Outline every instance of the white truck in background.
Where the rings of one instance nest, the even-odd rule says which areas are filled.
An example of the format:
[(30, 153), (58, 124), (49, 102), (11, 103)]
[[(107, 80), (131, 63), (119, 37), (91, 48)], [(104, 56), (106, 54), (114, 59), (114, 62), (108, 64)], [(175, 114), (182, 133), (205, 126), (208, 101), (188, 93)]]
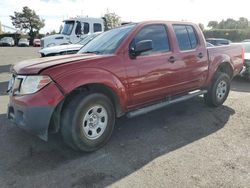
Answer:
[(104, 18), (99, 18), (81, 17), (78, 17), (69, 19), (63, 21), (64, 23), (63, 29), (60, 32), (60, 34), (58, 34), (47, 36), (41, 39), (41, 48), (45, 48), (49, 47), (54, 46), (69, 44), (74, 44), (82, 40), (82, 39), (85, 35), (94, 33), (99, 32), (103, 32), (105, 29), (105, 22)]

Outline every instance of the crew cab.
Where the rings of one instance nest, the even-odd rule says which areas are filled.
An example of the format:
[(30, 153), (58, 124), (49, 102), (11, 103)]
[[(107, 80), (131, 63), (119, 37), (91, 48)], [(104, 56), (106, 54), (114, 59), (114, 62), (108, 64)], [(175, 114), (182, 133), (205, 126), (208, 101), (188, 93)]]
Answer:
[(42, 58), (21, 62), (12, 67), (11, 71), (13, 75), (10, 81), (8, 90), (10, 98), (8, 108), (8, 118), (20, 127), (30, 131), (44, 140), (48, 140), (48, 133), (61, 133), (63, 139), (67, 145), (74, 149), (82, 151), (93, 151), (103, 146), (110, 139), (115, 123), (115, 119), (124, 115), (131, 117), (144, 114), (171, 104), (192, 98), (202, 94), (206, 103), (210, 106), (216, 107), (223, 104), (229, 93), (231, 79), (240, 72), (243, 66), (243, 59), (244, 52), (241, 45), (234, 45), (206, 48), (206, 42), (202, 33), (197, 25), (189, 22), (149, 21), (145, 22), (128, 24), (105, 32), (101, 34), (81, 49), (78, 54), (62, 56)]

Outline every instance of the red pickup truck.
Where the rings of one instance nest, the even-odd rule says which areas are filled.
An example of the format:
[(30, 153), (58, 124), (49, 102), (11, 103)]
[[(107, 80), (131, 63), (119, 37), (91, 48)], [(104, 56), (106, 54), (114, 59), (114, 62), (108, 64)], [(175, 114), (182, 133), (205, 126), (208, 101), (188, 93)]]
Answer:
[(66, 144), (75, 149), (83, 151), (93, 151), (104, 145), (109, 139), (112, 133), (116, 118), (125, 115), (132, 117), (147, 113), (153, 110), (203, 94), (205, 102), (211, 106), (221, 106), (227, 97), (230, 89), (231, 79), (242, 70), (244, 52), (241, 45), (231, 45), (218, 47), (206, 48), (206, 42), (202, 33), (197, 25), (191, 23), (181, 22), (150, 21), (125, 25), (103, 33), (85, 46), (75, 55), (71, 55), (30, 60), (22, 62), (11, 68), (12, 76), (8, 90), (10, 97), (8, 108), (8, 118), (20, 127), (32, 132), (44, 140), (48, 140), (48, 133), (55, 133), (60, 132)]

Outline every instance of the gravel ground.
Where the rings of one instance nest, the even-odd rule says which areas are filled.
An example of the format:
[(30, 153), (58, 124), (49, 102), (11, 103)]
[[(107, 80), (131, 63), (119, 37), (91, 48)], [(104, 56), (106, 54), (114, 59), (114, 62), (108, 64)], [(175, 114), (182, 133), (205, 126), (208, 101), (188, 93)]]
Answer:
[(64, 145), (59, 135), (51, 135), (49, 142), (45, 142), (16, 127), (6, 119), (6, 106), (8, 102), (8, 97), (5, 93), (9, 77), (9, 69), (11, 65), (21, 60), (39, 57), (38, 48), (7, 48), (1, 47), (0, 52), (0, 188), (11, 187), (53, 187), (101, 187), (105, 186), (114, 187), (220, 187), (250, 187), (250, 86), (250, 82), (239, 78), (235, 79), (232, 84), (232, 90), (224, 106), (217, 108), (208, 108), (199, 97), (152, 113), (131, 119), (123, 118), (119, 119), (110, 142), (103, 148), (93, 153), (87, 154), (74, 152)]

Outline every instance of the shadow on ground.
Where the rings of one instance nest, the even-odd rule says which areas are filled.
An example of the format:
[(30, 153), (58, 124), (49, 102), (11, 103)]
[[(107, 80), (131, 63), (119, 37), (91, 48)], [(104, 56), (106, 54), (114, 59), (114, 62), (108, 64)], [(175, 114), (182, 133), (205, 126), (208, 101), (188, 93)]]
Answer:
[(10, 64), (8, 65), (0, 65), (0, 73), (5, 73), (8, 72), (6, 73), (10, 72), (10, 69), (11, 65)]
[[(209, 108), (203, 104), (201, 98), (197, 98), (185, 102), (138, 117), (131, 119), (124, 118), (118, 119), (116, 125), (112, 138), (106, 146), (95, 152), (91, 153), (80, 153), (73, 151), (64, 145), (59, 135), (51, 136), (48, 143), (42, 141), (15, 127), (9, 131), (10, 135), (7, 135), (5, 139), (9, 146), (13, 148), (4, 155), (11, 156), (16, 154), (16, 158), (10, 161), (0, 154), (2, 166), (0, 171), (4, 172), (5, 179), (8, 185), (25, 186), (25, 179), (32, 181), (32, 179), (42, 175), (47, 177), (46, 181), (51, 183), (46, 186), (53, 186), (80, 187), (107, 186), (129, 175), (161, 156), (185, 146), (202, 138), (210, 135), (223, 128), (229, 119), (236, 111), (226, 106), (222, 106), (218, 108)], [(4, 115), (0, 115), (0, 120), (6, 117)]]
[(250, 92), (250, 80), (248, 80), (248, 79), (237, 76), (237, 77), (234, 78), (231, 85), (231, 89), (232, 91), (245, 92)]
[(8, 83), (9, 82), (0, 82), (0, 96), (5, 95), (7, 95)]

